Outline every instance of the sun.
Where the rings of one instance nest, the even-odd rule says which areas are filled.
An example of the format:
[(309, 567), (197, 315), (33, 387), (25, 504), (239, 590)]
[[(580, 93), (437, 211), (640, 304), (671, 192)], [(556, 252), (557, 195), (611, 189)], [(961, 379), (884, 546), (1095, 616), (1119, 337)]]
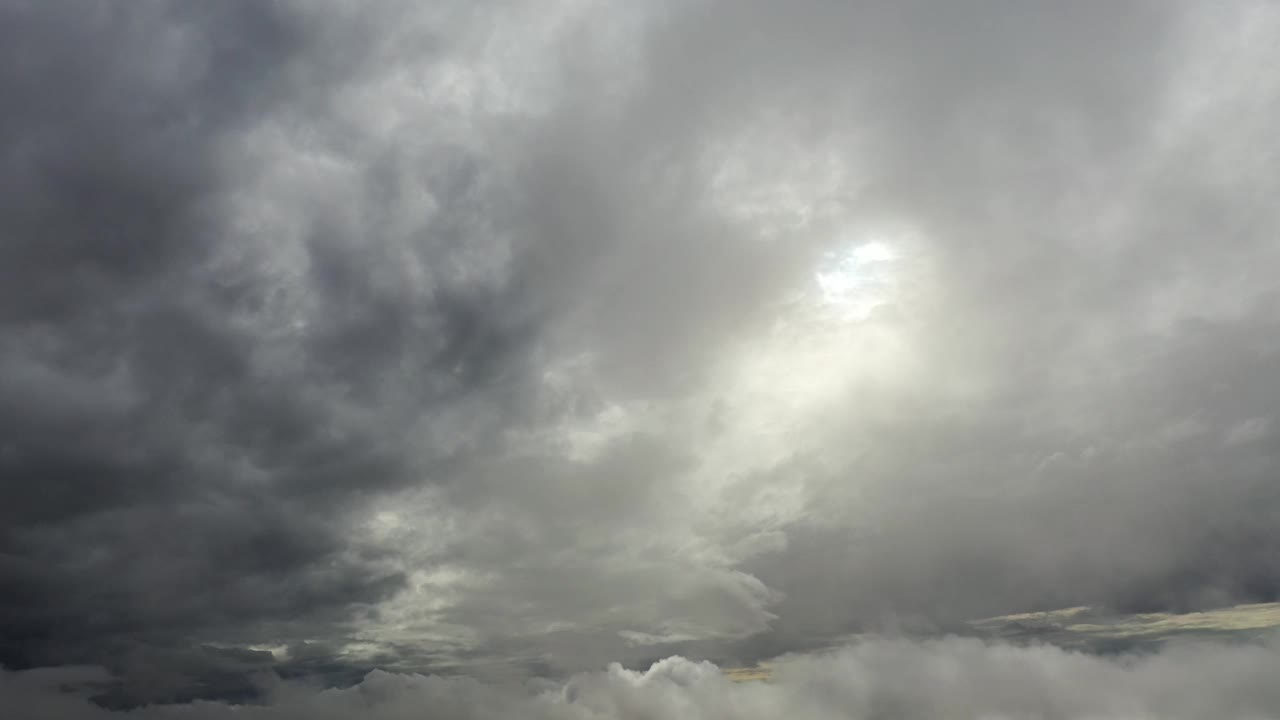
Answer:
[(865, 319), (877, 307), (888, 299), (892, 278), (892, 265), (898, 257), (890, 245), (877, 240), (847, 245), (825, 253), (814, 276), (819, 293), (819, 302), (823, 307), (847, 320)]

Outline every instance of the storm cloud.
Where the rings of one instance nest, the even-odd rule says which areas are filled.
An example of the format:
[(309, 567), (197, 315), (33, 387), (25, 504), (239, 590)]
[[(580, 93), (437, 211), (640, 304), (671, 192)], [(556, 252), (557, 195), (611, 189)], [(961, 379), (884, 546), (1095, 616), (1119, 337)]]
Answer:
[[(271, 699), (280, 682), (346, 687), (323, 697), (356, 697), (373, 687), (490, 688), (578, 677), (636, 679), (623, 670), (673, 655), (731, 665), (823, 648), (869, 632), (931, 637), (994, 616), (1088, 605), (1101, 613), (1177, 613), (1280, 600), (1280, 479), (1277, 474), (1280, 344), (1280, 145), (1272, 128), (1280, 111), (1280, 10), (1255, 2), (564, 2), (13, 2), (0, 6), (0, 659), (11, 693), (41, 673), (99, 678), (101, 705)], [(1274, 671), (1274, 648), (1212, 647), (1138, 661), (1137, 678), (1118, 660), (948, 640), (874, 646), (874, 653), (1026, 659), (1092, 675), (1119, 693), (1054, 713), (1123, 713), (1129, 698), (1161, 717), (1189, 712), (1180, 704), (1141, 705), (1174, 675), (1223, 661)], [(1014, 694), (985, 694), (992, 673), (963, 679), (977, 711), (1023, 713)], [(1208, 715), (1274, 711), (1278, 700), (1261, 685)], [(779, 710), (795, 698), (705, 681)], [(497, 717), (534, 700), (497, 700), (457, 717)], [(921, 690), (905, 716), (928, 716), (931, 690)]]

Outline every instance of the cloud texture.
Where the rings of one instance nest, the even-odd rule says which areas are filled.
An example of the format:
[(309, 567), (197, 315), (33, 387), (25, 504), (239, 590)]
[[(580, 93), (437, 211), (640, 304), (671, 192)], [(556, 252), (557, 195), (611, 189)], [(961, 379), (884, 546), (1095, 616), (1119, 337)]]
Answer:
[[(0, 660), (18, 689), (27, 668), (102, 666), (118, 681), (118, 704), (263, 696), (265, 676), (350, 685), (371, 669), (468, 675), (503, 684), (679, 655), (733, 664), (829, 645), (844, 634), (883, 630), (927, 635), (984, 616), (1085, 605), (1125, 612), (1175, 612), (1280, 599), (1280, 484), (1277, 480), (1280, 337), (1278, 104), (1280, 11), (1264, 2), (609, 2), (12, 2), (0, 8), (0, 449)], [(1038, 702), (1101, 713), (1187, 711), (1154, 699), (1165, 678), (1250, 658), (1273, 668), (1272, 650), (1202, 650), (1124, 670), (1111, 660), (949, 643), (875, 646), (884, 656), (974, 653), (994, 677), (1024, 652), (1032, 674), (1057, 663), (1117, 688), (1091, 705), (1059, 705), (1054, 684)], [(471, 692), (466, 682), (373, 676), (326, 697)], [(786, 705), (787, 684), (745, 690), (708, 679), (697, 688)], [(1240, 717), (1275, 700), (1242, 674)], [(972, 706), (1016, 715), (1024, 696), (1013, 690)], [(582, 683), (641, 683), (617, 672)]]
[[(472, 679), (371, 672), (353, 687), (324, 689), (288, 684), (273, 686), (266, 704), (239, 707), (213, 701), (145, 707), (128, 715), (137, 718), (247, 718), (266, 720), (294, 718), (373, 720), (428, 717), (443, 720), (494, 720), (517, 717), (547, 720), (663, 720), (735, 717), (750, 720), (792, 716), (820, 720), (840, 718), (1128, 718), (1270, 718), (1280, 702), (1274, 677), (1280, 670), (1280, 655), (1273, 645), (1224, 647), (1186, 646), (1156, 656), (1103, 658), (1043, 646), (1017, 648), (1006, 645), (986, 645), (975, 639), (948, 638), (919, 644), (902, 641), (873, 641), (829, 655), (783, 661), (770, 682), (734, 683), (712, 665), (672, 656), (639, 673), (612, 664), (607, 671), (578, 674), (562, 685), (512, 687), (488, 686)], [(92, 667), (49, 672), (6, 673), (0, 680), (12, 704), (25, 717), (54, 717), (81, 720), (118, 717), (73, 694), (53, 691), (55, 683), (84, 689), (103, 676)]]

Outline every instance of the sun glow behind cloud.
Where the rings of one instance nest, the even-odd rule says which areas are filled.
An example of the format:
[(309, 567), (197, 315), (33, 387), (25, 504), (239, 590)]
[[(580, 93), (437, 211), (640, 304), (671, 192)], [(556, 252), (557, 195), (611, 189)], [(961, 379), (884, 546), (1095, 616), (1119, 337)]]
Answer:
[(821, 302), (826, 306), (837, 311), (848, 319), (864, 319), (878, 306), (886, 301), (892, 278), (892, 263), (897, 257), (889, 245), (876, 239), (846, 248), (827, 252), (824, 256), (822, 266), (815, 272), (815, 279), (821, 294)]
[(874, 322), (873, 312), (894, 302), (898, 255), (887, 243), (876, 240), (849, 244), (824, 252), (807, 285), (780, 308), (769, 329), (743, 343), (728, 372), (733, 390), (725, 394), (745, 399), (744, 417), (754, 417), (760, 425), (778, 427), (804, 425), (804, 420), (830, 403), (839, 403), (851, 385), (873, 376), (883, 380), (900, 368), (900, 340), (892, 322)]
[[(709, 504), (735, 502), (735, 513), (741, 523), (776, 528), (803, 515), (811, 499), (806, 482), (764, 483), (759, 479), (800, 458), (825, 456), (815, 450), (829, 435), (835, 418), (845, 415), (864, 390), (906, 386), (918, 376), (910, 335), (900, 318), (886, 312), (900, 301), (901, 271), (908, 269), (905, 258), (887, 241), (861, 239), (824, 251), (804, 280), (761, 328), (741, 340), (726, 357), (714, 385), (715, 430), (701, 442), (703, 462), (698, 473), (702, 485), (713, 490)], [(741, 501), (749, 495), (759, 498), (759, 503)], [(822, 472), (817, 466), (803, 472)]]

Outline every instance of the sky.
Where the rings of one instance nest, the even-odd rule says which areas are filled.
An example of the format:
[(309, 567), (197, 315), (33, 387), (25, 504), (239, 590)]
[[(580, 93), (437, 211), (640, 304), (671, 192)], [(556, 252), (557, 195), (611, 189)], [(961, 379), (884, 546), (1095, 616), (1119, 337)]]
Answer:
[[(806, 0), (224, 0), (0, 0), (0, 695), (32, 718), (303, 717), (581, 718), (772, 717), (1280, 717), (1280, 605), (1280, 138), (1280, 6), (1261, 0), (1042, 1)], [(737, 683), (720, 670), (763, 664), (769, 681)]]

